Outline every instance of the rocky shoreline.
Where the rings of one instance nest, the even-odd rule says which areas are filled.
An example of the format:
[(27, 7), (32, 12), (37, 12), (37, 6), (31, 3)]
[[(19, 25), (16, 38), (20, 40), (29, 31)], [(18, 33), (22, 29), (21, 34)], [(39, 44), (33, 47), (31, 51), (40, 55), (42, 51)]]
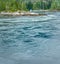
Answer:
[(7, 16), (40, 16), (45, 15), (47, 14), (42, 14), (30, 12), (19, 12), (21, 13), (17, 12), (1, 12), (0, 15)]
[[(0, 16), (41, 16), (48, 15), (44, 12), (58, 12), (56, 11), (60, 12), (60, 10), (34, 10), (30, 11), (20, 11), (22, 12), (18, 11), (14, 12), (8, 12), (10, 11), (6, 12), (4, 11), (0, 12)], [(37, 11), (41, 12), (39, 13), (35, 11)]]

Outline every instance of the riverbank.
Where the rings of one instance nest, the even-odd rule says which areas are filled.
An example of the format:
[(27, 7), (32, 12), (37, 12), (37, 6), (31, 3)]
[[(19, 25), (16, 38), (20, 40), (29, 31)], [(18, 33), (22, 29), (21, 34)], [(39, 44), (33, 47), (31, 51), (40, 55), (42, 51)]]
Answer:
[(43, 14), (32, 12), (0, 12), (0, 15), (7, 16), (40, 16), (45, 15), (47, 14)]
[[(20, 11), (12, 12), (6, 12), (4, 11), (5, 12), (0, 12), (0, 16), (40, 16), (47, 15), (46, 12), (57, 12), (57, 10), (33, 10), (31, 11), (26, 11), (18, 12)], [(60, 12), (59, 9), (58, 11)], [(39, 13), (38, 14), (38, 12), (39, 12)]]

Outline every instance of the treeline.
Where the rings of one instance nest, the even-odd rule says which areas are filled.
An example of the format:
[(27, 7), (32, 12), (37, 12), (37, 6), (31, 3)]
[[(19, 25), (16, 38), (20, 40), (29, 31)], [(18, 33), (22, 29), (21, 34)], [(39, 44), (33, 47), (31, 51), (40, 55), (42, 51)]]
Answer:
[(34, 10), (38, 10), (43, 9), (44, 10), (51, 9), (56, 10), (54, 9), (60, 10), (60, 0), (36, 0), (38, 1), (34, 0), (0, 0), (0, 11), (9, 11), (13, 12), (14, 11), (19, 11), (17, 10), (21, 11), (25, 11)]
[(51, 7), (52, 10), (60, 10), (60, 0), (52, 0)]

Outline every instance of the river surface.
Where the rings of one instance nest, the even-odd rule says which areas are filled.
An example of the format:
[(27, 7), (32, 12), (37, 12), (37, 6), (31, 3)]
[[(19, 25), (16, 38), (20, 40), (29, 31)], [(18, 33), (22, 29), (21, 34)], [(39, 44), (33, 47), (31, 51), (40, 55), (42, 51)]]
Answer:
[(54, 12), (50, 13), (46, 16), (28, 16), (12, 17), (1, 17), (0, 20), (0, 64), (60, 64), (60, 12)]

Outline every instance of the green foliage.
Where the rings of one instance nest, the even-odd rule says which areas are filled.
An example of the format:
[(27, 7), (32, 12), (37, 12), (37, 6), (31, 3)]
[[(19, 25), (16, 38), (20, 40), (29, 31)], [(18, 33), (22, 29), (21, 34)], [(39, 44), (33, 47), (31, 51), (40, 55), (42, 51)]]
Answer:
[(26, 11), (31, 9), (36, 10), (44, 9), (43, 10), (49, 9), (56, 10), (60, 10), (60, 0), (36, 0), (38, 1), (34, 0), (0, 0), (0, 11), (12, 11), (12, 12), (20, 10), (21, 11)]
[(53, 2), (52, 0), (51, 9), (54, 10), (60, 10), (60, 0), (54, 0)]
[(33, 9), (33, 4), (30, 0), (26, 5), (28, 10)]
[(33, 9), (39, 10), (40, 8), (41, 10), (41, 2), (39, 1), (40, 2), (35, 2), (33, 5)]

